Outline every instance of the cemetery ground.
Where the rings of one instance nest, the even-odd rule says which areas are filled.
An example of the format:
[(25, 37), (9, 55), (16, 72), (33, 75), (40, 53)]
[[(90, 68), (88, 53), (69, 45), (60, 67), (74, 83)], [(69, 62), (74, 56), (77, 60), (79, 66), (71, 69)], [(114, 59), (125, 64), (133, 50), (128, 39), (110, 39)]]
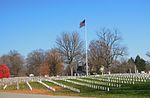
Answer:
[(148, 74), (112, 74), (110, 75), (105, 75), (87, 76), (83, 76), (65, 77), (67, 76), (61, 77), (18, 77), (5, 79), (1, 79), (0, 82), (0, 92), (11, 92), (15, 93), (32, 94), (38, 94), (54, 96), (67, 96), (82, 97), (101, 98), (150, 98), (150, 75)]

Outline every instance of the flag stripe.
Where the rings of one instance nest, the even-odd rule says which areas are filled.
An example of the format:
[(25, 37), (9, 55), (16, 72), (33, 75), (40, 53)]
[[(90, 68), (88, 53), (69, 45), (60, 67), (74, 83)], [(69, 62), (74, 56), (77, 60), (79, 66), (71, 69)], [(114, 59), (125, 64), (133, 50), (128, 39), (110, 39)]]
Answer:
[(84, 19), (81, 23), (80, 21), (80, 28), (84, 26), (85, 26), (85, 21)]

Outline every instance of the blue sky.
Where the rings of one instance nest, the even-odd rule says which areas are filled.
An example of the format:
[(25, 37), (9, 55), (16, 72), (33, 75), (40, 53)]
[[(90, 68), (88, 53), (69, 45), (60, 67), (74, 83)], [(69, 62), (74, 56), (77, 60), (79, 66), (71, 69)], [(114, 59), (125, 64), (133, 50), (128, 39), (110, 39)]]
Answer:
[(112, 29), (117, 27), (121, 33), (123, 39), (121, 44), (126, 46), (128, 49), (128, 57), (134, 57), (138, 54), (145, 59), (150, 59), (144, 54), (148, 51), (150, 51), (150, 45), (149, 41), (150, 35), (150, 1), (148, 0), (0, 0), (0, 46), (1, 44), (0, 51), (0, 56), (7, 53), (11, 50), (15, 49), (16, 50), (25, 56), (30, 52), (36, 49), (43, 49), (45, 50), (50, 49), (56, 46), (55, 42), (57, 37), (63, 32), (71, 32), (76, 31), (80, 33), (82, 39), (84, 39), (84, 32), (83, 28), (79, 30), (79, 25), (80, 21), (86, 18), (88, 35), (88, 43), (93, 39), (97, 39), (96, 32), (100, 30), (104, 27)]

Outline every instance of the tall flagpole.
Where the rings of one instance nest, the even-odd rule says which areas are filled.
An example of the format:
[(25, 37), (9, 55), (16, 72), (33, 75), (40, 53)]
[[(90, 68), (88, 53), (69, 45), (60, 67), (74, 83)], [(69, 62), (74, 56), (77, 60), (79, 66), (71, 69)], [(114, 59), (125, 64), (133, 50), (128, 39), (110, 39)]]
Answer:
[(85, 45), (86, 51), (86, 75), (88, 75), (88, 54), (87, 47), (88, 49), (87, 40), (87, 21), (85, 19), (85, 43), (86, 47)]

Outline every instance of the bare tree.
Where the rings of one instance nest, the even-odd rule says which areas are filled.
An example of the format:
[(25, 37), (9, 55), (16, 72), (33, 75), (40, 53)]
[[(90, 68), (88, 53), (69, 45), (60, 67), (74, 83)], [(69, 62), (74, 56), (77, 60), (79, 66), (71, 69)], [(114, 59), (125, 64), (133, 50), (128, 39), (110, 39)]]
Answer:
[(146, 54), (149, 58), (150, 56), (150, 52), (147, 52)]
[(83, 41), (80, 40), (79, 35), (78, 33), (74, 32), (72, 33), (62, 33), (61, 37), (58, 37), (56, 40), (56, 41), (58, 48), (59, 52), (63, 55), (61, 56), (64, 56), (65, 63), (67, 63), (69, 65), (71, 73), (71, 75), (73, 75), (74, 63), (73, 63), (75, 60), (75, 58), (83, 53)]
[(150, 68), (150, 62), (148, 60), (146, 63), (146, 70), (149, 74)]
[(10, 67), (10, 62), (9, 55), (2, 55), (0, 58), (0, 64), (6, 64), (9, 68), (10, 70), (11, 65)]
[(44, 63), (45, 58), (45, 54), (43, 50), (39, 49), (40, 50), (34, 50), (33, 52), (29, 53), (26, 60), (27, 62), (28, 74), (40, 75), (39, 70), (40, 66)]
[(63, 58), (60, 53), (59, 53), (57, 49), (51, 49), (51, 50), (46, 52), (46, 56), (45, 65), (48, 66), (49, 70), (49, 75), (53, 76), (60, 75), (63, 73), (64, 69)]
[(49, 74), (50, 70), (48, 65), (44, 64), (43, 64), (39, 66), (39, 72), (40, 76), (50, 75)]
[(101, 55), (102, 55), (100, 49), (101, 51), (101, 42), (97, 40), (94, 40), (90, 42), (89, 49), (89, 61), (88, 59), (89, 63), (89, 68), (91, 73), (95, 72), (98, 73), (100, 72), (100, 69), (104, 63), (102, 58)]
[(15, 50), (11, 50), (8, 54), (4, 55), (0, 58), (0, 63), (3, 63), (7, 65), (10, 71), (11, 75), (16, 76), (20, 76), (25, 75), (24, 69), (24, 65), (23, 67), (25, 61), (22, 55)]
[[(93, 47), (94, 45), (97, 49), (93, 52), (96, 52), (92, 55), (94, 56), (95, 55), (97, 56), (98, 54), (97, 61), (99, 61), (99, 59), (100, 59), (102, 63), (105, 67), (107, 70), (108, 71), (110, 72), (110, 67), (113, 63), (113, 62), (117, 60), (119, 56), (124, 56), (126, 53), (126, 47), (121, 46), (120, 44), (121, 38), (118, 34), (119, 34), (118, 30), (116, 29), (112, 31), (109, 29), (103, 28), (102, 31), (98, 32), (97, 34), (99, 39), (97, 40), (93, 43), (91, 44), (96, 44), (91, 46)], [(96, 57), (91, 57), (94, 58)], [(91, 53), (91, 50), (90, 51)]]

